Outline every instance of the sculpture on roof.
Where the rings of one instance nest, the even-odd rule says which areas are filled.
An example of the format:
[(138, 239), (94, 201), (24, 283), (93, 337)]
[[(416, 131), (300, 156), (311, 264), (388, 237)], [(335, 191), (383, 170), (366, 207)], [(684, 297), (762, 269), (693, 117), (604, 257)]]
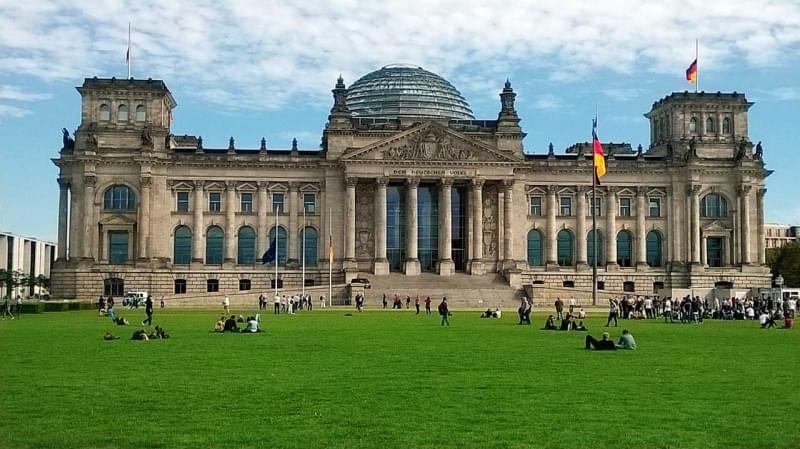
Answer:
[(142, 130), (141, 137), (143, 147), (147, 148), (148, 149), (152, 149), (153, 147), (153, 139), (150, 130), (149, 126), (145, 126)]
[(759, 141), (756, 146), (755, 150), (754, 159), (756, 160), (763, 161), (763, 150), (762, 143), (763, 142)]
[(63, 142), (62, 151), (66, 152), (70, 152), (74, 150), (75, 142), (74, 138), (71, 137), (69, 132), (66, 128), (62, 128)]

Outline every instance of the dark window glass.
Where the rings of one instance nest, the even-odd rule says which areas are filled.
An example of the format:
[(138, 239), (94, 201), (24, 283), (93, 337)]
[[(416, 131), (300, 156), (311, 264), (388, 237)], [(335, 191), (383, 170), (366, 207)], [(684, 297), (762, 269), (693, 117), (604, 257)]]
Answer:
[(177, 211), (182, 212), (189, 212), (189, 192), (177, 192)]
[(649, 216), (652, 217), (660, 217), (661, 215), (661, 211), (660, 207), (661, 203), (659, 198), (650, 198), (649, 201)]
[(560, 200), (560, 216), (570, 216), (572, 215), (571, 210), (571, 197), (561, 197)]
[(303, 201), (304, 209), (307, 214), (316, 214), (316, 195), (314, 194), (305, 193), (303, 196)]
[(646, 241), (646, 256), (648, 265), (652, 267), (662, 267), (662, 242), (661, 235), (655, 231), (651, 231), (647, 234)]
[(557, 234), (557, 250), (558, 264), (561, 266), (569, 266), (573, 265), (573, 238), (571, 233), (568, 230), (564, 229)]
[(452, 258), (455, 270), (460, 271), (466, 270), (467, 228), (467, 216), (468, 214), (467, 201), (468, 196), (466, 187), (460, 186), (453, 186), (451, 189), (451, 205), (452, 221), (451, 232)]
[(418, 221), (418, 255), (421, 271), (435, 271), (438, 258), (438, 195), (434, 186), (420, 185), (418, 189), (417, 217)]
[[(594, 198), (594, 211), (595, 217), (598, 217), (602, 215), (602, 198)], [(591, 198), (590, 200), (590, 204), (592, 202)]]
[(219, 281), (216, 279), (208, 279), (207, 282), (207, 292), (218, 292), (219, 290)]
[(252, 227), (246, 226), (239, 230), (238, 236), (237, 261), (238, 264), (253, 264), (255, 261), (255, 255), (256, 233)]
[(317, 266), (317, 252), (318, 238), (317, 231), (313, 227), (307, 226), (300, 237), (300, 254), (303, 254), (304, 260), (306, 266)]
[(108, 188), (104, 193), (104, 209), (111, 210), (132, 210), (136, 208), (135, 194), (131, 189), (123, 185), (115, 185)]
[(719, 237), (710, 237), (706, 239), (707, 241), (707, 265), (711, 267), (722, 267), (723, 263), (723, 244), (722, 246), (723, 239)]
[(192, 247), (192, 233), (189, 227), (185, 226), (180, 226), (174, 230), (174, 247), (173, 264), (186, 265), (190, 264), (192, 255), (191, 253)]
[(618, 232), (617, 239), (617, 264), (622, 267), (628, 267), (632, 266), (632, 236), (630, 232), (626, 230)]
[[(281, 227), (278, 227), (277, 240), (277, 259), (280, 266), (285, 266), (287, 259), (286, 247), (287, 241), (287, 234), (285, 229)], [(274, 225), (269, 232), (268, 240), (272, 246), (272, 242), (276, 241), (276, 233)]]
[(276, 192), (272, 194), (272, 209), (273, 213), (277, 211), (279, 213), (284, 213), (285, 210), (284, 205), (284, 194)]
[(239, 282), (239, 290), (242, 291), (247, 291), (251, 290), (251, 280), (247, 279), (240, 279)]
[(389, 185), (387, 188), (387, 257), (391, 271), (402, 271), (405, 254), (405, 191), (403, 186), (399, 185)]
[(538, 196), (531, 196), (530, 199), (530, 216), (542, 216), (542, 197)]
[(702, 198), (700, 206), (700, 212), (703, 217), (714, 218), (724, 217), (728, 216), (727, 201), (722, 195), (711, 193)]
[(217, 226), (211, 226), (206, 233), (206, 257), (205, 264), (213, 264), (217, 265), (222, 264), (223, 260), (224, 234), (223, 230)]
[(240, 199), (240, 206), (241, 212), (253, 212), (253, 194), (249, 192), (242, 192)]
[(128, 247), (129, 236), (128, 231), (109, 231), (108, 234), (109, 241), (108, 246), (108, 253), (109, 262), (113, 264), (123, 263), (127, 261), (129, 252)]
[(619, 198), (619, 216), (624, 217), (631, 217), (631, 198)]
[(543, 259), (542, 255), (543, 251), (542, 242), (542, 233), (534, 229), (528, 232), (528, 266), (539, 266), (543, 265)]
[(209, 192), (209, 212), (221, 212), (221, 192)]
[(104, 280), (104, 296), (114, 296), (119, 297), (123, 296), (125, 291), (124, 286), (124, 280), (119, 278), (109, 278)]
[[(603, 238), (602, 234), (598, 230), (597, 235), (596, 247), (597, 249), (597, 265), (600, 266), (605, 264), (605, 250)], [(595, 231), (590, 231), (587, 236), (587, 262), (590, 266), (594, 266), (595, 254), (595, 246), (593, 240), (593, 232)]]
[(187, 292), (187, 281), (184, 279), (175, 279), (174, 282), (174, 293), (177, 294), (186, 294)]
[(623, 284), (623, 291), (626, 292), (631, 292), (629, 293), (635, 292), (635, 283), (631, 281), (625, 281)]

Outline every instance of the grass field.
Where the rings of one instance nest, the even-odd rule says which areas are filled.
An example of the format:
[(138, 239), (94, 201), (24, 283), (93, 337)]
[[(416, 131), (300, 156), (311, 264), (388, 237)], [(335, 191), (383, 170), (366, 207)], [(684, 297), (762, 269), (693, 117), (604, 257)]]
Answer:
[[(439, 327), (438, 317), (415, 316), (409, 311), (369, 312), (344, 316), (350, 310), (318, 311), (291, 316), (264, 315), (265, 334), (249, 335), (209, 333), (218, 315), (215, 311), (156, 310), (155, 323), (165, 326), (172, 339), (141, 342), (128, 340), (136, 326), (114, 327), (91, 312), (44, 313), (0, 322), (0, 448), (495, 448), (800, 448), (799, 331), (761, 330), (754, 322), (707, 322), (702, 325), (667, 325), (660, 321), (625, 322), (611, 333), (615, 338), (626, 325), (639, 343), (639, 351), (594, 352), (581, 349), (585, 333), (540, 331), (543, 314), (534, 315), (534, 326), (517, 326), (512, 315), (499, 320), (481, 320), (477, 311), (455, 312), (450, 329)], [(598, 336), (605, 321), (600, 315), (587, 320), (592, 334)], [(105, 343), (101, 337), (106, 329), (120, 334), (124, 339)], [(123, 312), (133, 323), (143, 319), (143, 311)]]

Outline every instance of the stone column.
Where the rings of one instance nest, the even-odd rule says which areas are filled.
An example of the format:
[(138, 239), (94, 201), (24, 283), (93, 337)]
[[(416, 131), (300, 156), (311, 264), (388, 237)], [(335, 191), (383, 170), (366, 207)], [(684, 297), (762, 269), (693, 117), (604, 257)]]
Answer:
[(231, 181), (226, 181), (225, 215), (226, 231), (225, 229), (224, 260), (225, 263), (234, 263), (236, 260), (235, 248), (236, 250), (235, 223), (235, 207), (236, 199), (235, 182)]
[(764, 197), (767, 191), (765, 187), (757, 190), (757, 229), (758, 239), (757, 243), (758, 253), (758, 264), (762, 266), (766, 264), (765, 247), (765, 239), (764, 214)]
[(553, 185), (549, 185), (547, 188), (547, 197), (546, 204), (547, 208), (546, 227), (547, 236), (546, 253), (547, 253), (546, 262), (546, 266), (557, 266), (557, 232), (556, 225), (557, 205), (556, 194), (557, 186)]
[[(299, 266), (298, 250), (299, 252), (298, 235), (298, 214), (299, 210), (298, 201), (298, 195), (299, 183), (295, 182), (289, 182), (289, 229), (287, 233), (287, 249), (288, 257), (287, 264), (294, 267)], [(356, 211), (354, 207), (352, 211)]]
[(698, 265), (701, 264), (701, 250), (700, 227), (700, 216), (699, 197), (700, 185), (689, 185), (687, 192), (690, 196), (691, 214), (690, 222), (691, 236), (691, 247), (690, 254), (691, 258), (690, 262), (694, 265)]
[(82, 186), (76, 188), (74, 182), (70, 184), (70, 198), (69, 213), (67, 258), (70, 260), (77, 260), (81, 258), (82, 254), (82, 249), (81, 240), (83, 233), (83, 222), (84, 218), (80, 212), (82, 201), (81, 197), (83, 190)]
[(439, 258), (438, 267), (439, 275), (444, 276), (451, 276), (454, 272), (454, 263), (452, 259), (452, 188), (453, 180), (448, 178), (442, 178), (439, 187), (439, 200), (438, 204), (439, 218)]
[(204, 211), (205, 207), (204, 196), (204, 180), (196, 180), (194, 183), (194, 202), (193, 219), (192, 262), (197, 263), (203, 263), (205, 254), (204, 253)]
[(268, 198), (268, 181), (259, 181), (258, 184), (257, 221), (257, 248), (256, 259), (261, 258), (264, 253), (268, 250), (268, 234), (267, 215), (269, 207)]
[(357, 178), (351, 177), (346, 179), (346, 193), (345, 216), (344, 224), (346, 229), (345, 256), (346, 262), (356, 263), (355, 253), (356, 225), (355, 215), (356, 201), (356, 192)]
[(707, 237), (704, 235), (701, 240), (702, 245), (700, 249), (700, 264), (707, 267), (708, 265), (707, 252)]
[(743, 265), (749, 265), (752, 263), (751, 256), (751, 229), (750, 220), (751, 216), (750, 211), (751, 204), (750, 199), (750, 192), (753, 186), (747, 185), (741, 185), (738, 190), (741, 200), (742, 207), (741, 214), (742, 223), (741, 234), (741, 241), (742, 245), (741, 250), (741, 259)]
[(389, 266), (387, 256), (387, 188), (388, 178), (377, 178), (376, 183), (375, 214), (375, 250), (373, 266), (373, 273), (377, 275), (385, 275), (389, 273)]
[(140, 181), (141, 191), (141, 200), (139, 210), (139, 218), (137, 226), (138, 238), (138, 258), (144, 260), (149, 259), (150, 255), (149, 240), (150, 242), (150, 224), (151, 220), (150, 207), (150, 203), (152, 180), (151, 176), (143, 176)]
[(473, 233), (472, 237), (472, 254), (473, 258), (470, 265), (470, 273), (474, 275), (480, 275), (484, 274), (483, 257), (483, 214), (482, 187), (485, 181), (481, 179), (473, 179), (471, 193), (471, 205)]
[(578, 186), (577, 189), (576, 234), (577, 262), (577, 269), (584, 269), (588, 268), (587, 240), (588, 232), (586, 228), (587, 204), (587, 193), (590, 189), (586, 186)]
[(504, 215), (503, 219), (504, 245), (504, 255), (503, 268), (507, 270), (516, 268), (513, 245), (513, 195), (514, 179), (509, 179), (504, 181)]
[(57, 256), (58, 260), (66, 260), (67, 248), (67, 240), (68, 230), (67, 226), (68, 222), (68, 211), (69, 207), (68, 202), (68, 194), (69, 184), (66, 179), (59, 177), (57, 181), (59, 185), (59, 208), (58, 231), (58, 251)]
[(404, 271), (406, 275), (413, 276), (419, 275), (420, 271), (420, 266), (418, 258), (418, 195), (419, 178), (411, 178), (407, 180), (406, 193), (406, 256), (404, 264)]
[(636, 237), (636, 265), (637, 269), (643, 269), (647, 267), (646, 252), (646, 211), (647, 203), (646, 188), (641, 186), (637, 190), (637, 196), (636, 200), (637, 208)]
[(606, 249), (607, 269), (614, 269), (618, 268), (617, 259), (617, 247), (616, 216), (618, 211), (617, 192), (617, 187), (607, 187), (606, 208), (606, 218), (605, 235)]
[(84, 183), (84, 208), (83, 215), (84, 223), (82, 243), (83, 243), (83, 250), (82, 254), (84, 259), (90, 260), (94, 259), (93, 252), (93, 248), (96, 244), (93, 237), (94, 231), (96, 224), (94, 217), (94, 201), (96, 178), (95, 174), (85, 174), (83, 179)]

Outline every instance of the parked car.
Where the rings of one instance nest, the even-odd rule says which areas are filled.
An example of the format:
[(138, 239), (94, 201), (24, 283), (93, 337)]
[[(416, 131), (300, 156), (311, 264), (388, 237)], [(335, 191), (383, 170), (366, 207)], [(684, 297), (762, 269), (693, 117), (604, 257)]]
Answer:
[(351, 280), (351, 284), (360, 284), (366, 289), (370, 289), (371, 285), (369, 280), (365, 278), (354, 278)]

